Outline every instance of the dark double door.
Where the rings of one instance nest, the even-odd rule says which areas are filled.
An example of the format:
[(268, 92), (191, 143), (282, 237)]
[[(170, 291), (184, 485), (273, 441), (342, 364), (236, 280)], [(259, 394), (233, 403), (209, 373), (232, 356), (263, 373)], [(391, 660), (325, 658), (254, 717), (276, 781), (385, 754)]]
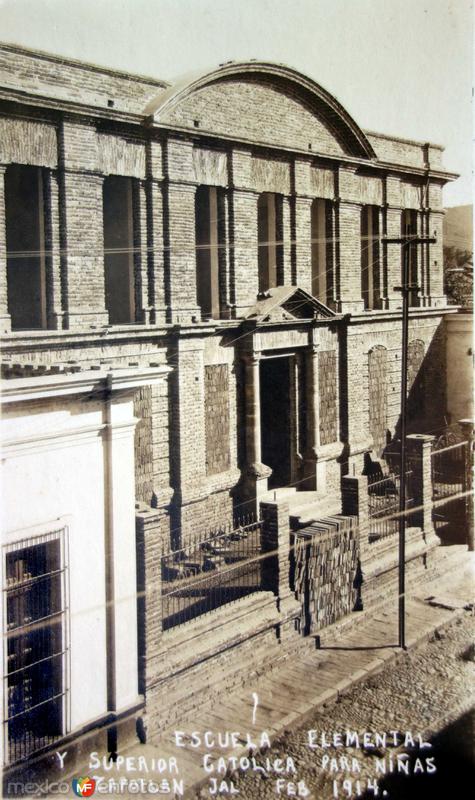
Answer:
[(291, 483), (291, 420), (290, 375), (290, 360), (287, 356), (278, 358), (262, 359), (260, 366), (260, 390), (261, 454), (263, 463), (272, 469), (272, 475), (269, 479), (269, 488), (276, 488), (286, 486)]

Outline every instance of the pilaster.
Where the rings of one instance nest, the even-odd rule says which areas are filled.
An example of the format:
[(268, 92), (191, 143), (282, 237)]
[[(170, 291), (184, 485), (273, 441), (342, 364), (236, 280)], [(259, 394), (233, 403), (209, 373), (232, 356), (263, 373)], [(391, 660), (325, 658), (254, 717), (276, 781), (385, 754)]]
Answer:
[(339, 252), (340, 256), (339, 263), (340, 267), (339, 272), (340, 279), (339, 294), (339, 310), (343, 313), (357, 313), (364, 310), (364, 302), (361, 296), (361, 205), (347, 201), (342, 198), (339, 204)]
[(46, 293), (47, 325), (48, 329), (61, 330), (64, 326), (62, 302), (61, 249), (60, 223), (59, 186), (58, 175), (56, 171), (50, 170), (45, 172), (44, 183), (45, 215), (45, 242), (47, 255), (46, 260)]
[[(393, 176), (386, 176), (386, 235), (390, 238), (401, 238), (401, 185), (400, 178)], [(399, 293), (393, 289), (401, 284), (402, 268), (402, 252), (400, 244), (386, 243), (387, 285), (387, 309), (393, 309), (401, 307), (401, 298)]]
[(196, 267), (195, 204), (196, 186), (188, 183), (168, 182), (166, 193), (167, 197), (167, 207), (166, 212), (168, 233), (165, 251), (166, 256), (165, 261), (166, 283), (168, 287), (168, 314), (170, 322), (184, 323), (199, 320), (201, 316), (201, 312), (197, 302)]
[(258, 214), (257, 209), (258, 193), (247, 190), (235, 188), (233, 192), (233, 217), (232, 226), (234, 237), (233, 260), (234, 290), (235, 313), (238, 318), (244, 315), (255, 304), (259, 288), (258, 279), (258, 233), (257, 224)]
[(312, 198), (297, 195), (295, 198), (295, 237), (297, 285), (314, 296), (316, 296), (317, 290), (312, 281), (312, 249), (311, 220)]

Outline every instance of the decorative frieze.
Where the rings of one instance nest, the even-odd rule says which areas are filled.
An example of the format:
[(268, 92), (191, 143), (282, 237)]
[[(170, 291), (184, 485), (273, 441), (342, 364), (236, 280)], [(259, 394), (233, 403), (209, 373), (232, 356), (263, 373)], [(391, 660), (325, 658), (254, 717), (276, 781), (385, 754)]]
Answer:
[(273, 192), (285, 195), (290, 194), (290, 164), (285, 161), (274, 159), (254, 157), (251, 164), (251, 188), (259, 192)]
[(222, 151), (194, 147), (193, 152), (193, 162), (194, 176), (197, 183), (205, 185), (226, 187), (228, 184), (228, 173), (227, 154)]
[(334, 170), (317, 167), (312, 167), (310, 171), (310, 181), (309, 192), (311, 196), (322, 198), (331, 199), (335, 198), (335, 175)]
[(7, 164), (12, 163), (55, 168), (58, 162), (58, 150), (56, 130), (54, 126), (25, 120), (0, 118), (0, 163)]
[(128, 140), (117, 136), (102, 134), (98, 134), (98, 170), (106, 175), (111, 174), (140, 178), (144, 178), (146, 170), (145, 144)]

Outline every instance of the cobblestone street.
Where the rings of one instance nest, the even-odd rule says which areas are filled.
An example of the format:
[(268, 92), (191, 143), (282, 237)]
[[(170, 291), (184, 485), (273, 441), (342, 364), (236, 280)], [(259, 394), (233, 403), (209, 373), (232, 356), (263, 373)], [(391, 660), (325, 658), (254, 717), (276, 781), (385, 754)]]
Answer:
[[(373, 796), (399, 798), (451, 797), (459, 798), (472, 796), (469, 788), (473, 783), (473, 709), (475, 697), (473, 674), (475, 620), (469, 611), (417, 649), (403, 654), (380, 674), (370, 678), (314, 713), (301, 728), (285, 732), (265, 755), (272, 760), (292, 757), (297, 773), (269, 774), (246, 772), (235, 776), (234, 784), (243, 800), (278, 796), (276, 778), (284, 777), (280, 796), (298, 796), (297, 782), (304, 780), (309, 792), (306, 796), (311, 800), (324, 800), (335, 797)], [(308, 730), (315, 730), (315, 741), (321, 742), (320, 735), (324, 731), (329, 741), (335, 733), (345, 735), (346, 731), (356, 732), (387, 733), (391, 731), (408, 732), (415, 738), (419, 735), (433, 747), (395, 747), (387, 742), (386, 747), (364, 748), (360, 738), (360, 748), (342, 746), (312, 749), (308, 745)], [(380, 764), (386, 759), (387, 774), (376, 773), (376, 758)], [(407, 775), (398, 771), (397, 762), (406, 764)], [(397, 759), (397, 753), (408, 752), (409, 759)], [(287, 781), (291, 781), (296, 785), (287, 790)], [(394, 769), (389, 768), (390, 757)]]

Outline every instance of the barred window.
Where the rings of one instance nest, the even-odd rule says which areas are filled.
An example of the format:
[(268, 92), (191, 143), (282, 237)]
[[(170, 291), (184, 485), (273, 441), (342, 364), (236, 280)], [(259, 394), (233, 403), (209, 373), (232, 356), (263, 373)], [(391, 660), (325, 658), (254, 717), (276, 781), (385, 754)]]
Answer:
[(62, 529), (51, 533), (6, 546), (4, 550), (4, 606), (6, 615), (4, 636), (6, 640), (6, 666), (4, 674), (5, 700), (4, 712), (6, 763), (14, 763), (53, 743), (65, 733), (67, 721), (67, 657), (68, 650), (66, 616), (67, 612), (66, 531)]

